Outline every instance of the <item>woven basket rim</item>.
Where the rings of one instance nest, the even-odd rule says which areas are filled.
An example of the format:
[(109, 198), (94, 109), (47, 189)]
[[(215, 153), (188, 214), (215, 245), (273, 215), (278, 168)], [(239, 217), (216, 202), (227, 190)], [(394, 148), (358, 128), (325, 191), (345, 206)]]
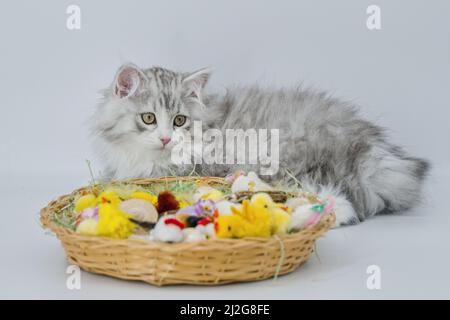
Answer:
[[(186, 249), (195, 250), (207, 250), (210, 245), (215, 246), (218, 244), (227, 244), (223, 250), (228, 250), (230, 244), (239, 245), (262, 243), (291, 239), (300, 238), (320, 231), (319, 235), (326, 232), (334, 223), (335, 219), (335, 213), (333, 210), (330, 214), (323, 216), (317, 224), (310, 228), (287, 234), (273, 236), (268, 238), (258, 237), (249, 237), (237, 239), (212, 239), (194, 242), (166, 243), (153, 241), (142, 239), (116, 239), (99, 236), (86, 236), (59, 225), (53, 221), (52, 216), (54, 213), (54, 206), (62, 207), (70, 201), (81, 191), (91, 188), (93, 186), (85, 186), (75, 190), (72, 192), (58, 197), (52, 201), (46, 206), (40, 210), (40, 219), (42, 227), (53, 232), (58, 236), (63, 235), (71, 238), (75, 241), (79, 240), (88, 241), (94, 245), (105, 245), (105, 240), (108, 245), (114, 246), (118, 245), (122, 246), (145, 245), (152, 248), (157, 248), (163, 251), (185, 251)], [(184, 177), (167, 176), (158, 178), (143, 178), (111, 181), (109, 184), (139, 184), (144, 185), (148, 184), (178, 181), (182, 180), (187, 181), (195, 181), (207, 184), (226, 184), (224, 178), (218, 177), (204, 177), (194, 176)]]

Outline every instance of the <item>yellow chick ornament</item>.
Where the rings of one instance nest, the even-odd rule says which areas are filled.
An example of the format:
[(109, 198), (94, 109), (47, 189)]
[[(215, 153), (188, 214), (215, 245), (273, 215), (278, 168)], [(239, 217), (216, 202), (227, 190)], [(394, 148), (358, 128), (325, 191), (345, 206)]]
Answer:
[(115, 191), (107, 190), (98, 195), (97, 202), (101, 204), (107, 204), (118, 205), (122, 200), (119, 196)]
[(105, 203), (100, 206), (99, 211), (99, 220), (97, 226), (97, 232), (99, 236), (103, 236), (118, 239), (125, 239), (129, 237), (133, 232), (135, 228), (135, 224), (130, 221), (129, 219), (131, 216), (127, 214), (118, 208), (118, 206), (110, 203)]
[(253, 236), (253, 230), (250, 225), (248, 221), (246, 221), (241, 217), (237, 215), (225, 215), (223, 216), (219, 216), (216, 221), (214, 226), (215, 226), (216, 237), (220, 239), (229, 238), (242, 238), (250, 236)]
[(270, 196), (266, 193), (256, 193), (251, 199), (251, 205), (253, 210), (260, 211), (266, 210), (270, 216), (271, 232), (273, 234), (283, 234), (287, 233), (289, 225), (290, 219), (290, 214), (281, 208), (281, 205), (274, 202)]
[(275, 234), (283, 234), (287, 232), (290, 219), (289, 213), (282, 209), (280, 205), (274, 202), (268, 194), (264, 193), (258, 193), (253, 195), (250, 201), (244, 200), (241, 208), (231, 207), (232, 215), (220, 215), (216, 221), (216, 234), (218, 238), (233, 238), (256, 237), (269, 237)]
[(241, 208), (231, 207), (232, 215), (224, 215), (217, 218), (215, 227), (216, 229), (216, 234), (218, 238), (233, 238), (256, 237), (271, 237), (271, 217), (268, 211), (264, 208), (261, 210), (253, 205), (248, 200), (244, 200)]

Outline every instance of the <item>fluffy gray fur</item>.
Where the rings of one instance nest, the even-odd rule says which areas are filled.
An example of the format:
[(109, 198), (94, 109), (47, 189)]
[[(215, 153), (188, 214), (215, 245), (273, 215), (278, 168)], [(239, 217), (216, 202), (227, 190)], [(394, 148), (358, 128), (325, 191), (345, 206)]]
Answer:
[[(223, 130), (230, 128), (280, 129), (280, 170), (278, 174), (266, 179), (279, 179), (284, 173), (284, 168), (288, 168), (305, 187), (324, 196), (331, 194), (336, 197), (337, 225), (355, 224), (379, 212), (390, 212), (408, 209), (417, 204), (421, 197), (421, 187), (429, 167), (427, 161), (409, 156), (403, 149), (390, 143), (381, 128), (359, 117), (355, 106), (324, 93), (299, 87), (279, 90), (261, 88), (257, 86), (230, 88), (225, 95), (208, 94), (203, 90), (211, 72), (207, 68), (191, 73), (179, 73), (160, 68), (141, 69), (129, 64), (120, 68), (110, 88), (105, 89), (103, 102), (96, 109), (92, 123), (95, 148), (103, 159), (106, 175), (110, 178), (124, 178), (158, 176), (174, 173), (170, 165), (170, 151), (173, 146), (171, 141), (165, 148), (160, 141), (161, 135), (172, 137), (180, 128), (173, 126), (174, 116), (181, 114), (187, 116), (187, 121), (181, 128), (189, 130), (193, 120), (201, 120), (205, 127)], [(222, 176), (234, 170), (235, 166), (211, 165), (197, 168), (202, 174)], [(157, 124), (148, 126), (142, 122), (141, 114), (152, 111), (156, 116)], [(176, 167), (176, 174), (186, 174), (191, 167)], [(255, 167), (243, 165), (238, 167), (249, 170)]]

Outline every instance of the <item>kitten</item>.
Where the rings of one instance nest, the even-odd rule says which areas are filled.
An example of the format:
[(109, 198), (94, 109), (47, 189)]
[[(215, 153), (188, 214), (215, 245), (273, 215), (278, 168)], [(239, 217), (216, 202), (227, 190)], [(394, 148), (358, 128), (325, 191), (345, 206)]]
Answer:
[[(325, 93), (299, 88), (279, 90), (263, 89), (256, 86), (229, 89), (225, 95), (213, 95), (205, 93), (204, 89), (211, 71), (204, 69), (191, 73), (179, 73), (160, 68), (141, 69), (129, 63), (119, 69), (110, 88), (105, 90), (103, 102), (96, 109), (92, 123), (95, 146), (105, 165), (106, 177), (117, 179), (157, 176), (174, 174), (170, 160), (171, 150), (176, 144), (174, 137), (182, 130), (192, 130), (193, 121), (201, 120), (204, 128), (216, 128), (223, 131), (228, 128), (280, 128), (280, 168), (288, 168), (305, 188), (315, 192), (324, 197), (331, 194), (336, 198), (337, 225), (355, 224), (379, 212), (390, 212), (408, 209), (417, 204), (420, 198), (422, 184), (429, 168), (428, 162), (408, 155), (401, 148), (389, 143), (382, 129), (358, 116), (355, 106), (331, 97)], [(238, 167), (248, 171), (255, 166), (217, 165), (199, 167), (201, 174), (223, 176)], [(175, 174), (186, 175), (192, 168), (185, 164), (175, 168)], [(285, 171), (281, 170), (267, 179), (280, 179)]]

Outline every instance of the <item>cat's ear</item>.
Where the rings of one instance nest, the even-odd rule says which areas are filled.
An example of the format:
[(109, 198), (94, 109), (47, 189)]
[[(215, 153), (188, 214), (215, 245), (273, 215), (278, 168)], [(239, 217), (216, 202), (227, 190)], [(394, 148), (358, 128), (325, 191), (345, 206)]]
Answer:
[(203, 89), (207, 83), (212, 72), (211, 68), (207, 67), (188, 74), (184, 76), (183, 81), (183, 85), (186, 91), (188, 96), (196, 98), (200, 98)]
[(126, 98), (134, 95), (138, 90), (143, 80), (143, 75), (141, 70), (136, 66), (132, 64), (126, 64), (119, 68), (116, 75), (113, 87), (114, 94), (120, 98)]

